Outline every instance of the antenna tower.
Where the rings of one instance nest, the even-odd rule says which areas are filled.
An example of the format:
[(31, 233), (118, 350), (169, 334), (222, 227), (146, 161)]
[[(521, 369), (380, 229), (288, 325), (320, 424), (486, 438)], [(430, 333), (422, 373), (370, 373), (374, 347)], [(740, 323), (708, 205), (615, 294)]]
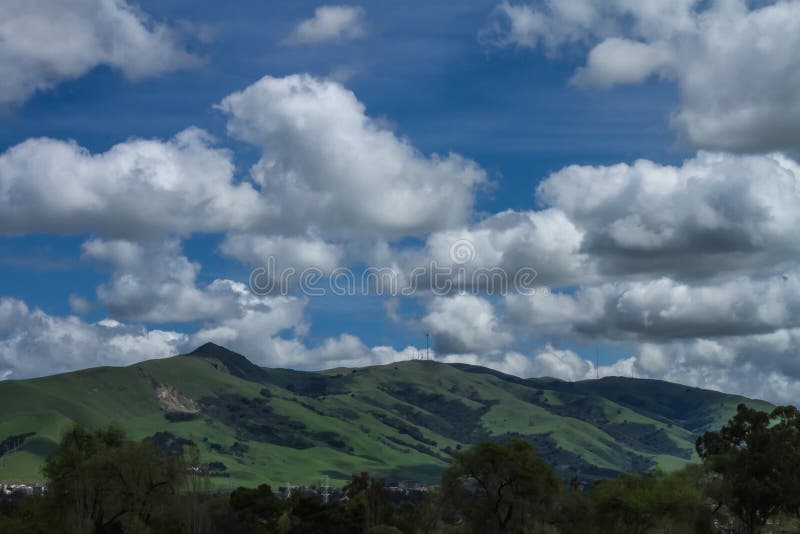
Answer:
[(599, 350), (600, 349), (596, 348), (595, 361), (596, 379), (599, 379)]
[(426, 358), (424, 359), (428, 360), (430, 359), (429, 344), (430, 333), (426, 332)]

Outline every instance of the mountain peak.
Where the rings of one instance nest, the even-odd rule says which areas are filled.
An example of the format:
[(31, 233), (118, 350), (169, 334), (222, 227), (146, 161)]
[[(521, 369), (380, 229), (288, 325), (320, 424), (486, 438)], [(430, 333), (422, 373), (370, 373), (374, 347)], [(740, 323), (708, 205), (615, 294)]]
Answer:
[(200, 354), (204, 355), (211, 354), (215, 354), (221, 352), (225, 352), (230, 353), (234, 352), (222, 346), (216, 344), (212, 342), (208, 342), (193, 350), (190, 354), (194, 354), (196, 355)]
[(230, 374), (246, 380), (259, 382), (263, 381), (266, 375), (266, 371), (250, 361), (247, 357), (212, 342), (207, 342), (187, 355), (205, 358), (212, 358), (220, 362), (227, 370)]

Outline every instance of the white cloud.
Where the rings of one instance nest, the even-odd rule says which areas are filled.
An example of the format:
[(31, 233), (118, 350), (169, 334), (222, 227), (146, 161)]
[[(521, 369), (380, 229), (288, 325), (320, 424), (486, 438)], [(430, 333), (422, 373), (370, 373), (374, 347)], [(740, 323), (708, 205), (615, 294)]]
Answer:
[(629, 340), (666, 340), (761, 334), (800, 326), (800, 278), (795, 271), (764, 279), (737, 277), (723, 281), (693, 285), (665, 278), (638, 282), (611, 283), (595, 286), (582, 286), (572, 294), (558, 293), (547, 296), (536, 295), (531, 297), (512, 295), (505, 300), (505, 311), (515, 323), (538, 332), (555, 335), (579, 335), (584, 337)]
[(530, 360), (530, 369), (526, 376), (541, 377), (552, 377), (570, 381), (582, 380), (592, 377), (595, 371), (593, 364), (572, 351), (557, 349), (548, 344), (535, 353)]
[[(784, 403), (796, 403), (796, 396), (800, 391), (800, 368), (796, 356), (800, 348), (800, 330), (797, 319), (800, 308), (800, 293), (797, 274), (760, 280), (734, 279), (718, 284), (693, 287), (666, 279), (645, 282), (614, 284), (581, 288), (575, 295), (557, 294), (550, 297), (511, 297), (501, 318), (509, 318), (514, 323), (514, 331), (572, 339), (576, 336), (599, 339), (625, 340), (629, 343), (631, 356), (599, 369), (600, 376), (615, 375), (659, 379)], [(548, 354), (545, 358), (535, 354), (528, 366), (518, 365), (529, 375), (551, 374), (559, 378), (576, 379), (592, 363)], [(592, 378), (592, 372), (587, 372), (584, 378)]]
[(208, 341), (221, 344), (246, 356), (259, 365), (300, 369), (326, 369), (343, 366), (377, 365), (411, 359), (417, 352), (416, 348), (408, 347), (400, 351), (388, 346), (367, 347), (358, 337), (347, 334), (324, 340), (319, 346), (308, 348), (299, 337), (283, 338), (278, 335), (288, 329), (294, 329), (296, 334), (302, 334), (302, 303), (288, 297), (280, 297), (267, 300), (250, 295), (243, 285), (228, 281), (217, 281), (228, 291), (240, 295), (241, 312), (238, 316), (211, 321), (192, 334), (146, 328), (140, 325), (128, 324), (109, 318), (90, 324), (75, 316), (53, 316), (13, 298), (0, 297), (0, 378), (26, 378), (105, 365), (129, 365), (140, 361), (188, 352)]
[(353, 40), (365, 35), (364, 21), (365, 11), (362, 7), (343, 5), (324, 5), (316, 8), (313, 18), (302, 21), (285, 41), (286, 44), (318, 44), (323, 42)]
[[(539, 211), (518, 212), (509, 210), (491, 215), (471, 227), (437, 232), (433, 233), (427, 238), (423, 257), (416, 256), (406, 259), (408, 273), (416, 265), (424, 266), (432, 261), (441, 267), (451, 268), (456, 275), (461, 268), (471, 285), (482, 286), (493, 268), (501, 269), (506, 275), (509, 287), (513, 286), (515, 274), (524, 268), (533, 269), (535, 286), (540, 286), (555, 283), (560, 284), (586, 277), (589, 268), (588, 257), (581, 252), (584, 231), (577, 227), (564, 213), (557, 209), (544, 209)], [(458, 247), (462, 247), (469, 256), (468, 262), (458, 256)]]
[(205, 131), (191, 127), (167, 141), (134, 139), (117, 144), (104, 153), (94, 154), (72, 142), (43, 138), (30, 139), (0, 153), (0, 234), (14, 235), (36, 233), (67, 234), (91, 233), (106, 238), (141, 240), (203, 232), (231, 232), (223, 247), (229, 255), (252, 261), (253, 254), (275, 251), (299, 267), (319, 262), (330, 268), (344, 253), (331, 239), (351, 240), (365, 237), (394, 239), (462, 225), (471, 216), (476, 189), (487, 180), (480, 166), (455, 154), (425, 156), (367, 114), (354, 94), (335, 82), (299, 75), (282, 78), (266, 77), (241, 92), (226, 97), (220, 107), (229, 114), (229, 132), (261, 148), (264, 154), (251, 173), (255, 182), (237, 181), (231, 152), (213, 146), (213, 140)]
[(524, 378), (548, 377), (571, 381), (581, 380), (595, 377), (594, 365), (572, 351), (558, 349), (548, 343), (536, 351), (531, 357), (515, 351), (509, 351), (490, 355), (470, 354), (461, 354), (437, 356), (439, 360), (448, 363), (463, 363), (487, 367), (507, 374)]
[(44, 138), (30, 139), (0, 154), (0, 234), (19, 234), (43, 232), (54, 234), (94, 233), (106, 236), (135, 238), (152, 237), (165, 233), (211, 232), (250, 227), (258, 222), (261, 210), (258, 192), (248, 183), (233, 183), (234, 166), (228, 151), (211, 147), (211, 137), (201, 130), (189, 128), (168, 141), (132, 140), (115, 145), (105, 153), (93, 154), (73, 143)]
[(585, 44), (592, 41), (621, 34), (626, 31), (636, 36), (661, 40), (680, 32), (689, 31), (694, 25), (692, 9), (697, 0), (680, 0), (669, 2), (639, 2), (627, 0), (575, 0), (568, 2), (556, 0), (544, 0), (534, 3), (512, 3), (505, 0), (497, 6), (487, 26), (481, 33), (485, 40), (499, 46), (516, 46), (532, 48), (543, 46), (550, 54), (555, 54), (559, 47), (568, 44)]
[(156, 75), (176, 69), (197, 65), (199, 60), (185, 50), (176, 33), (166, 25), (154, 22), (146, 13), (122, 0), (76, 0), (66, 3), (60, 0), (4, 0), (3, 15), (0, 21), (0, 71), (3, 79), (0, 83), (0, 106), (22, 102), (38, 91), (49, 89), (63, 81), (80, 77), (96, 66), (105, 65), (121, 70), (128, 78), (136, 79)]
[[(453, 284), (455, 290), (485, 290), (486, 280), (500, 272), (513, 291), (515, 276), (524, 269), (536, 271), (532, 288), (590, 285), (605, 282), (667, 278), (691, 283), (740, 275), (765, 277), (792, 270), (800, 257), (800, 238), (794, 230), (800, 223), (800, 164), (781, 154), (748, 156), (703, 152), (677, 166), (662, 165), (646, 160), (608, 166), (568, 166), (548, 176), (537, 188), (537, 200), (543, 207), (535, 211), (506, 211), (493, 214), (474, 224), (430, 233), (422, 247), (395, 248), (382, 241), (361, 254), (372, 265), (393, 268), (406, 286), (416, 282), (418, 289), (428, 290), (432, 265), (451, 271), (460, 284)], [(468, 258), (453, 258), (454, 246), (466, 251)], [(411, 279), (414, 268), (424, 269), (427, 275)]]
[(564, 46), (590, 48), (586, 66), (579, 70), (574, 81), (592, 86), (607, 86), (626, 83), (640, 83), (655, 73), (675, 81), (680, 91), (681, 105), (671, 120), (682, 136), (697, 147), (743, 151), (768, 151), (800, 148), (800, 58), (793, 52), (800, 47), (800, 1), (785, 1), (749, 4), (743, 0), (716, 0), (707, 3), (690, 0), (675, 2), (635, 2), (620, 0), (559, 2), (555, 0), (546, 0), (535, 4), (500, 3), (485, 35), (488, 41), (500, 46), (543, 47), (551, 56)]
[(800, 329), (784, 329), (769, 334), (713, 339), (699, 339), (660, 344), (642, 344), (634, 361), (638, 375), (646, 376), (763, 399), (778, 403), (795, 404), (800, 393), (800, 368), (796, 356), (800, 347)]
[(364, 113), (364, 105), (349, 91), (337, 83), (304, 75), (295, 75), (282, 78), (265, 77), (242, 91), (226, 97), (219, 106), (229, 115), (228, 130), (231, 135), (261, 148), (262, 158), (252, 169), (253, 179), (262, 187), (269, 226), (273, 233), (306, 234), (310, 228), (313, 234), (325, 237), (390, 236), (418, 235), (463, 223), (470, 216), (476, 187), (486, 180), (484, 171), (473, 162), (455, 154), (426, 156)]
[(672, 62), (672, 51), (662, 43), (644, 43), (627, 39), (615, 38), (608, 38), (594, 48), (589, 53), (586, 67), (579, 69), (572, 80), (576, 83), (600, 87), (610, 87), (616, 84), (629, 83), (641, 83), (655, 73), (665, 72)]
[(571, 165), (553, 174), (538, 186), (537, 198), (563, 213), (583, 235), (582, 252), (590, 254), (596, 270), (602, 274), (648, 274), (690, 278), (714, 275), (721, 272), (781, 271), (794, 264), (800, 256), (800, 240), (794, 230), (800, 223), (800, 213), (796, 208), (800, 200), (800, 165), (783, 155), (745, 156), (702, 152), (677, 167), (659, 165), (646, 160), (636, 161), (633, 165), (621, 164), (599, 167)]
[(559, 285), (575, 283), (593, 278), (591, 257), (581, 251), (584, 231), (579, 228), (559, 209), (544, 209), (539, 211), (518, 211), (508, 210), (491, 215), (473, 225), (430, 233), (422, 247), (406, 247), (394, 246), (384, 241), (373, 243), (368, 247), (350, 247), (351, 254), (377, 269), (389, 269), (397, 281), (400, 293), (404, 295), (450, 295), (459, 293), (503, 295), (521, 290), (538, 292), (550, 284)]
[(358, 367), (389, 364), (398, 361), (410, 360), (419, 352), (416, 347), (407, 347), (400, 351), (388, 346), (367, 347), (359, 338), (349, 334), (343, 334), (335, 338), (328, 338), (319, 346), (309, 349), (303, 347), (293, 355), (293, 361), (303, 361), (305, 367), (313, 370), (330, 369), (340, 367)]
[(49, 315), (37, 308), (31, 309), (22, 301), (5, 297), (0, 299), (0, 374), (12, 378), (22, 378), (85, 368), (100, 365), (128, 365), (144, 359), (163, 357), (176, 354), (185, 349), (188, 338), (185, 334), (159, 330), (148, 330), (140, 326), (122, 324), (116, 321), (102, 321), (98, 323), (87, 323), (74, 316), (59, 317)]
[(610, 365), (602, 365), (598, 368), (590, 361), (567, 349), (559, 349), (548, 343), (538, 349), (530, 356), (514, 351), (496, 352), (489, 354), (463, 354), (437, 355), (436, 360), (448, 363), (460, 363), (485, 367), (507, 374), (524, 378), (550, 377), (570, 381), (592, 379), (596, 377), (617, 376), (633, 377), (636, 373), (636, 356), (621, 359)]
[(463, 363), (491, 368), (501, 372), (525, 378), (538, 377), (550, 377), (571, 381), (617, 376), (656, 379), (786, 404), (795, 404), (800, 393), (800, 369), (795, 356), (800, 348), (800, 329), (791, 329), (764, 336), (747, 336), (739, 338), (710, 340), (702, 339), (664, 344), (643, 344), (636, 347), (632, 355), (595, 369), (594, 363), (569, 350), (557, 348), (549, 344), (539, 348), (530, 356), (514, 351), (490, 354), (458, 354), (437, 356), (437, 360), (449, 363)]
[(268, 262), (271, 257), (274, 261), (274, 268), (280, 271), (289, 268), (294, 268), (298, 273), (307, 268), (317, 268), (325, 274), (343, 265), (344, 250), (341, 245), (326, 242), (318, 238), (303, 236), (288, 237), (253, 234), (236, 234), (227, 235), (220, 248), (223, 253), (241, 261), (264, 267), (269, 267)]
[[(211, 291), (218, 291), (224, 294), (232, 294), (238, 297), (239, 310), (236, 314), (208, 322), (192, 335), (193, 345), (199, 345), (209, 341), (223, 345), (262, 362), (266, 365), (275, 365), (281, 362), (279, 354), (273, 351), (273, 347), (282, 341), (275, 336), (285, 332), (301, 335), (307, 331), (309, 325), (305, 322), (304, 311), (306, 301), (292, 297), (264, 297), (253, 295), (245, 285), (227, 280), (217, 280), (212, 284)], [(299, 368), (304, 367), (308, 363), (301, 360), (292, 364)]]
[(181, 255), (179, 242), (171, 241), (146, 246), (126, 241), (109, 241), (95, 239), (83, 243), (83, 257), (112, 264), (112, 273), (109, 281), (98, 287), (97, 294), (99, 301), (106, 306), (113, 317), (129, 320), (149, 322), (178, 322), (229, 316), (238, 311), (238, 304), (234, 296), (196, 287), (196, 278), (200, 270), (200, 265)]
[(481, 353), (499, 349), (508, 345), (513, 339), (511, 335), (496, 318), (492, 304), (488, 301), (474, 295), (460, 294), (452, 297), (431, 299), (427, 307), (427, 313), (421, 322), (434, 338), (436, 354), (446, 354)]
[(105, 305), (114, 318), (150, 323), (207, 320), (216, 322), (202, 330), (216, 332), (226, 339), (232, 338), (231, 330), (241, 329), (236, 335), (245, 335), (252, 330), (254, 334), (271, 336), (283, 330), (301, 327), (305, 301), (294, 297), (255, 296), (245, 284), (220, 278), (203, 287), (198, 287), (196, 280), (202, 266), (182, 255), (177, 240), (145, 245), (124, 241), (107, 241), (96, 239), (83, 243), (84, 258), (110, 263), (113, 269), (109, 282), (99, 286), (97, 292), (99, 301)]

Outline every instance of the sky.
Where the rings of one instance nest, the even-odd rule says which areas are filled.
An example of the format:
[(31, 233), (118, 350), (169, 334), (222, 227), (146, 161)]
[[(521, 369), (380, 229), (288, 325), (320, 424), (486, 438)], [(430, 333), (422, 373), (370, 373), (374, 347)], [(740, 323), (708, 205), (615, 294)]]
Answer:
[(321, 3), (301, 1), (75, 0), (5, 1), (0, 9), (0, 379), (21, 379), (101, 365), (121, 365), (183, 353), (210, 340), (242, 353), (260, 365), (304, 369), (381, 364), (420, 356), (429, 341), (436, 360), (484, 365), (522, 377), (551, 376), (571, 380), (617, 375), (660, 379), (794, 404), (800, 392), (800, 239), (800, 55), (800, 1), (683, 0), (657, 3), (625, 0)]

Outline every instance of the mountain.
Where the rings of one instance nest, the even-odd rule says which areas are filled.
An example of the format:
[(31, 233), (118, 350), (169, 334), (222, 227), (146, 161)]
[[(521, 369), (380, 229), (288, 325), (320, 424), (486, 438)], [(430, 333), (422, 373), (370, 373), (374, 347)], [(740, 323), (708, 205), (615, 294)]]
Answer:
[(700, 432), (723, 425), (741, 401), (765, 411), (772, 407), (766, 402), (660, 381), (617, 377), (571, 383), (553, 379), (523, 379), (481, 367), (425, 361), (406, 361), (382, 366), (314, 372), (261, 368), (239, 354), (209, 343), (189, 354), (148, 361), (124, 368), (102, 367), (36, 379), (0, 382), (0, 449), (17, 448), (0, 462), (0, 480), (39, 480), (42, 462), (55, 447), (61, 433), (76, 421), (93, 427), (116, 421), (134, 438), (152, 437), (163, 450), (177, 450), (189, 439), (199, 446), (203, 459), (213, 465), (215, 487), (224, 488), (261, 483), (312, 484), (327, 475), (336, 482), (344, 480), (364, 469), (391, 480), (435, 482), (452, 452), (480, 440), (528, 439), (562, 475), (595, 478), (658, 467), (671, 470), (694, 458), (693, 441)]

